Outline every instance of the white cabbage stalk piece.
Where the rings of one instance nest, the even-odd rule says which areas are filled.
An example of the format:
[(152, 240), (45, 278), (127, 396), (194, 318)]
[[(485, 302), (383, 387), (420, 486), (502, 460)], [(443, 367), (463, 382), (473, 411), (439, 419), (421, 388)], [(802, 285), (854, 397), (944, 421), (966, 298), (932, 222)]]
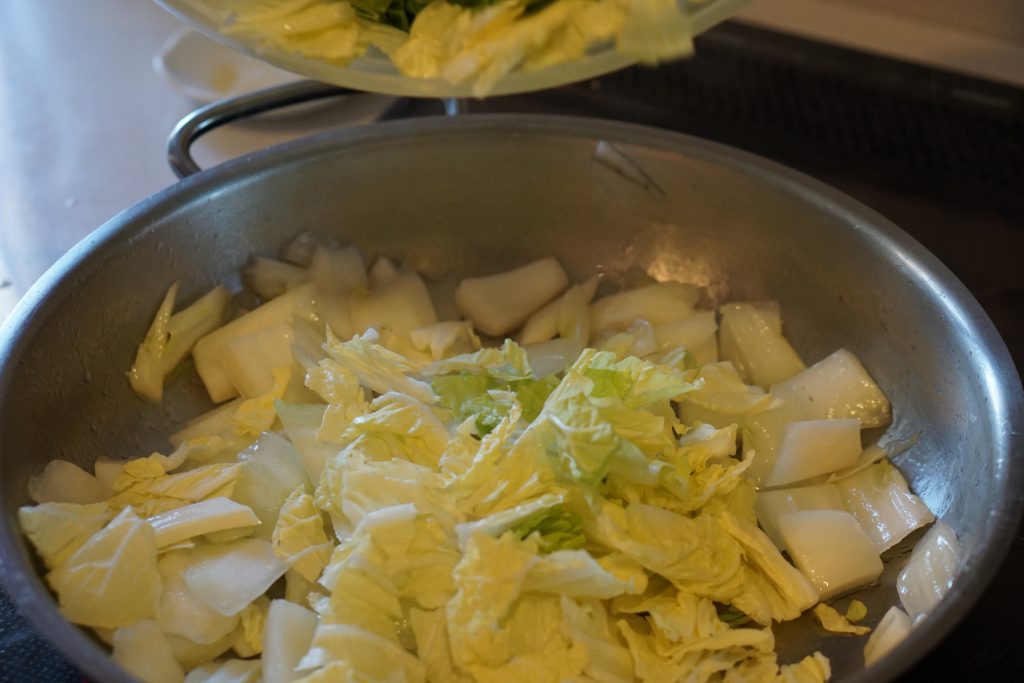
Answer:
[(324, 340), (322, 330), (308, 321), (299, 319), (280, 323), (234, 338), (229, 342), (221, 359), (222, 366), (232, 384), (244, 398), (258, 397), (272, 390), (274, 382), (273, 369), (291, 365), (295, 358), (294, 347), (307, 357), (318, 359), (324, 355), (320, 348)]
[(805, 510), (835, 510), (846, 511), (840, 489), (834, 484), (818, 485), (760, 491), (757, 495), (756, 509), (757, 519), (766, 534), (779, 549), (784, 549), (784, 544), (778, 529), (778, 518), (787, 513)]
[(870, 584), (881, 575), (883, 565), (871, 540), (854, 517), (847, 512), (835, 510), (804, 510), (780, 515), (777, 521), (778, 532), (790, 557), (818, 591), (821, 599), (826, 600), (849, 590)]
[(368, 272), (368, 283), (371, 288), (377, 288), (385, 286), (395, 278), (399, 273), (399, 268), (396, 263), (386, 256), (381, 256), (376, 259)]
[(798, 482), (846, 468), (856, 463), (861, 453), (860, 424), (856, 419), (825, 419), (793, 422), (785, 426), (772, 470), (764, 481), (766, 487), (775, 487)]
[(189, 588), (182, 574), (190, 565), (193, 558), (193, 551), (174, 551), (165, 553), (158, 562), (157, 567), (162, 586), (156, 621), (162, 631), (167, 635), (179, 637), (200, 645), (212, 645), (230, 635), (239, 623), (238, 615), (223, 615), (208, 605)]
[(65, 460), (51, 460), (40, 474), (30, 477), (28, 484), (29, 497), (37, 503), (72, 503), (85, 505), (102, 501), (106, 499), (104, 486), (98, 479), (73, 463)]
[(247, 506), (254, 512), (260, 524), (254, 531), (254, 537), (270, 540), (276, 525), (281, 507), (292, 491), (300, 487), (304, 488), (310, 486), (303, 461), (291, 443), (273, 431), (261, 435), (256, 442), (238, 454), (238, 460), (241, 464), (241, 472), (232, 495), (234, 500)]
[(195, 549), (189, 566), (181, 572), (185, 581), (191, 591), (213, 609), (226, 616), (236, 615), (263, 593), (286, 572), (288, 565), (275, 555), (271, 543), (263, 539), (247, 538), (232, 543), (206, 545)]
[[(574, 336), (564, 327), (575, 318), (582, 318), (588, 331), (583, 335), (585, 344), (589, 335), (589, 311), (587, 307), (595, 294), (599, 281), (597, 277), (593, 277), (586, 281), (571, 287), (559, 297), (553, 300), (532, 314), (523, 326), (517, 336), (518, 343), (525, 346), (549, 341), (556, 336), (569, 337)], [(582, 308), (582, 315), (576, 315), (575, 307)]]
[(192, 351), (197, 370), (213, 402), (220, 403), (239, 395), (239, 388), (232, 383), (225, 360), (231, 353), (230, 344), (237, 339), (282, 324), (291, 325), (296, 318), (314, 320), (316, 315), (316, 290), (312, 284), (307, 284), (287, 292), (206, 335), (196, 343)]
[(158, 550), (201, 535), (227, 530), (255, 526), (261, 522), (250, 508), (225, 497), (216, 497), (190, 504), (151, 517), (146, 520), (154, 528)]
[(869, 638), (864, 649), (865, 666), (869, 666), (881, 659), (892, 650), (909, 635), (912, 629), (912, 623), (910, 617), (897, 607), (893, 606), (885, 614)]
[(367, 275), (362, 253), (356, 248), (333, 249), (322, 245), (317, 245), (311, 254), (309, 267), (312, 281), (318, 293), (316, 308), (319, 317), (335, 334), (344, 339), (351, 337), (355, 332), (352, 323), (349, 298), (352, 293), (367, 288)]
[(259, 683), (261, 672), (261, 664), (259, 660), (229, 659), (225, 661), (217, 661), (203, 664), (193, 669), (186, 675), (184, 683)]
[(316, 630), (320, 620), (315, 613), (301, 606), (285, 600), (273, 600), (270, 604), (263, 635), (262, 676), (263, 683), (289, 683), (303, 676), (296, 671), (296, 667), (309, 650)]
[(142, 620), (130, 626), (118, 628), (113, 635), (113, 650), (112, 659), (130, 673), (146, 683), (183, 683), (185, 675), (183, 669), (174, 656), (170, 643), (157, 624), (151, 620)]
[(680, 320), (689, 317), (700, 297), (700, 288), (693, 285), (675, 282), (662, 282), (621, 292), (598, 299), (591, 304), (591, 327), (596, 332), (607, 330), (624, 330), (637, 320), (644, 320), (655, 326)]
[(897, 590), (904, 607), (915, 624), (928, 614), (951, 589), (962, 558), (961, 548), (954, 531), (940, 519), (919, 541), (897, 579)]
[(310, 272), (306, 269), (286, 262), (258, 256), (242, 269), (242, 276), (248, 287), (264, 300), (269, 300), (307, 283), (310, 279)]
[(549, 257), (500, 274), (462, 280), (455, 291), (455, 301), (459, 309), (479, 330), (488, 335), (499, 336), (513, 331), (525, 322), (531, 314), (565, 290), (569, 283), (568, 277), (556, 259)]
[(118, 461), (103, 457), (99, 457), (94, 463), (93, 468), (95, 477), (102, 487), (102, 500), (112, 497), (115, 493), (114, 486), (114, 482), (124, 469), (124, 461)]
[(862, 428), (880, 427), (889, 424), (891, 417), (891, 407), (887, 398), (852, 352), (841, 349), (789, 379), (771, 387), (771, 393), (783, 400), (803, 407), (806, 419), (833, 419), (854, 418), (860, 421)]
[[(779, 319), (771, 315), (765, 316), (760, 308), (752, 304), (737, 303), (721, 306), (721, 330), (719, 335), (720, 357), (733, 362), (739, 372), (746, 380), (767, 390), (772, 385), (787, 380), (807, 368), (795, 350), (781, 333)], [(778, 307), (767, 309), (778, 313)]]
[(239, 407), (243, 402), (243, 398), (236, 398), (194, 418), (186, 422), (185, 427), (168, 437), (169, 442), (176, 448), (183, 443), (192, 439), (223, 434), (233, 430), (233, 419)]
[(436, 324), (438, 320), (431, 298), (421, 277), (413, 271), (399, 271), (390, 279), (368, 292), (357, 290), (351, 294), (349, 302), (352, 327), (354, 332), (360, 334), (371, 328), (378, 330), (387, 330), (407, 334), (413, 330)]
[(164, 380), (190, 352), (199, 339), (221, 324), (230, 296), (225, 287), (221, 286), (216, 287), (186, 308), (176, 313), (172, 313), (178, 289), (177, 281), (169, 289), (138, 349), (135, 361), (128, 374), (130, 384), (137, 395), (154, 403), (162, 401)]
[(913, 531), (934, 521), (934, 516), (922, 500), (911, 492), (905, 478), (888, 460), (882, 460), (852, 475), (839, 480), (836, 484), (841, 491), (846, 508), (860, 522), (862, 527), (875, 544), (879, 553), (883, 553), (904, 539)]
[(689, 351), (698, 367), (719, 361), (718, 345), (716, 334), (718, 327), (714, 311), (694, 311), (689, 316), (678, 320), (656, 325), (652, 328), (658, 350), (664, 352), (681, 347)]
[(326, 408), (325, 404), (299, 404), (277, 401), (274, 406), (281, 421), (286, 437), (294, 447), (301, 461), (310, 482), (318, 482), (326, 461), (340, 450), (337, 445), (317, 442), (317, 435), (322, 425)]

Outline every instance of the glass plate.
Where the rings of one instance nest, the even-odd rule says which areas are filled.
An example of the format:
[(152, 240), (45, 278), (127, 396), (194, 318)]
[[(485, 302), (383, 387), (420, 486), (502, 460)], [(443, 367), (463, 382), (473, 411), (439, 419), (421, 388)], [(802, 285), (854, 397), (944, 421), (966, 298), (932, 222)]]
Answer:
[[(471, 96), (472, 82), (455, 85), (441, 79), (416, 79), (401, 75), (384, 55), (367, 55), (343, 67), (221, 34), (218, 30), (223, 10), (218, 0), (155, 0), (158, 4), (212, 38), (275, 66), (306, 77), (358, 90), (401, 96), (450, 98)], [(499, 95), (546, 89), (599, 76), (632, 65), (635, 61), (618, 53), (610, 46), (591, 52), (579, 59), (528, 72), (513, 72), (497, 83), (489, 94)], [(708, 0), (687, 9), (691, 16), (694, 35), (703, 32), (731, 16), (749, 0)]]

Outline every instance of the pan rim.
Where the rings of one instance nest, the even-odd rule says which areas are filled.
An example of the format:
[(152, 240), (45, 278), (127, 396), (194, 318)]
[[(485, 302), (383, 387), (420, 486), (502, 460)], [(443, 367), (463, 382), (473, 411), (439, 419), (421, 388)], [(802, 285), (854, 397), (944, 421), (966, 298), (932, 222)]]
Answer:
[[(70, 282), (98, 267), (109, 253), (127, 247), (148, 230), (153, 216), (162, 216), (191, 201), (211, 195), (218, 187), (272, 169), (279, 173), (352, 148), (437, 137), (503, 134), (549, 136), (649, 147), (678, 153), (752, 175), (769, 187), (825, 209), (894, 255), (909, 275), (926, 284), (954, 321), (972, 332), (998, 380), (989, 418), (1001, 425), (995, 479), (999, 485), (999, 504), (990, 513), (991, 523), (979, 534), (974, 553), (962, 569), (952, 594), (938, 606), (924, 627), (915, 630), (897, 649), (870, 669), (858, 672), (850, 681), (893, 680), (933, 649), (974, 606), (991, 583), (1009, 551), (1024, 503), (1024, 414), (1024, 389), (1005, 344), (979, 303), (955, 275), (914, 238), (870, 208), (814, 178), (754, 154), (684, 134), (631, 124), (578, 117), (495, 114), (393, 121), (365, 127), (330, 131), (254, 152), (188, 177), (116, 215), (82, 240), (45, 272), (16, 306), (0, 330), (0, 412), (7, 398), (8, 368), (19, 360), (29, 339), (35, 334)], [(10, 514), (0, 522), (0, 583), (14, 604), (70, 661), (101, 681), (131, 681), (90, 636), (63, 618), (39, 576), (20, 560), (23, 546)]]

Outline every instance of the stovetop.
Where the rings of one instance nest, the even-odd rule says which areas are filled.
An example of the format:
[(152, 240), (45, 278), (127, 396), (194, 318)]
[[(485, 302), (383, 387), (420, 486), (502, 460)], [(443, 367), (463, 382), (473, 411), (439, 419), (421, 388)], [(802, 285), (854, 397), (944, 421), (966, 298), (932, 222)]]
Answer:
[[(615, 119), (681, 131), (746, 149), (799, 169), (838, 188), (894, 221), (942, 260), (976, 296), (1002, 334), (1019, 369), (1024, 366), (1024, 91), (729, 23), (699, 38), (694, 59), (654, 69), (633, 68), (592, 81), (545, 92), (469, 103), (469, 112), (527, 112), (572, 114)], [(941, 645), (906, 676), (905, 681), (1013, 679), (1017, 663), (1017, 635), (1024, 621), (1024, 538), (1018, 532), (1003, 568), (978, 605)], [(0, 681), (79, 681), (83, 678), (26, 625), (0, 594)], [(392, 112), (395, 117), (440, 114), (440, 104), (432, 101), (406, 101)]]

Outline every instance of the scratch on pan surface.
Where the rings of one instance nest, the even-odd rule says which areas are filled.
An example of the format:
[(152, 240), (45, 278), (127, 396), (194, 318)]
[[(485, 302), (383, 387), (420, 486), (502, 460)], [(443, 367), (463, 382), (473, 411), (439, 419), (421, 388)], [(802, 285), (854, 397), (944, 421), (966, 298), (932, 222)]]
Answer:
[(666, 192), (640, 165), (614, 144), (601, 140), (596, 145), (593, 156), (594, 160), (629, 181), (639, 186), (654, 198), (661, 199), (666, 198)]

